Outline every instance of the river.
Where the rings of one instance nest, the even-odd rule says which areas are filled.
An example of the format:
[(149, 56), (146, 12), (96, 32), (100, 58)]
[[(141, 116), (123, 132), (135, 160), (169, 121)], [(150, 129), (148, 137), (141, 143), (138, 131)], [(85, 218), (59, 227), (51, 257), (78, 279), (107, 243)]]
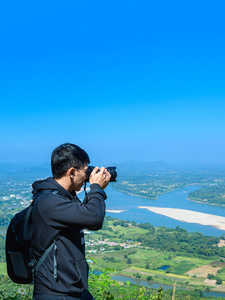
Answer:
[(186, 223), (143, 209), (139, 209), (138, 206), (144, 206), (163, 207), (185, 209), (225, 217), (225, 207), (198, 203), (188, 200), (187, 197), (189, 193), (199, 189), (199, 187), (195, 185), (185, 187), (159, 196), (157, 200), (148, 199), (130, 195), (125, 193), (119, 192), (114, 189), (109, 185), (106, 190), (107, 196), (108, 197), (106, 201), (107, 210), (124, 210), (124, 212), (119, 213), (107, 212), (107, 215), (118, 218), (131, 221), (133, 220), (139, 223), (143, 222), (144, 223), (148, 222), (154, 226), (165, 226), (169, 228), (174, 228), (177, 226), (184, 228), (189, 232), (200, 232), (205, 235), (220, 236), (224, 234), (225, 232), (211, 226), (200, 225), (195, 223)]

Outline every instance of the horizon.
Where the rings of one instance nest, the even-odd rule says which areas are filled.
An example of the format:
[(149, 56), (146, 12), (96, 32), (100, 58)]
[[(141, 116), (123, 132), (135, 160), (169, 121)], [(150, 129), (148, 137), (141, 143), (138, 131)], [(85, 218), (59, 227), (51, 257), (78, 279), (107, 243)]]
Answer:
[[(214, 167), (218, 168), (219, 167), (225, 167), (225, 163), (206, 162), (186, 161), (172, 162), (168, 162), (160, 160), (156, 161), (148, 161), (128, 160), (123, 160), (125, 161), (115, 162), (109, 165), (105, 164), (101, 164), (92, 163), (92, 162), (88, 164), (89, 166), (108, 167), (124, 165), (138, 165), (138, 164), (142, 166), (147, 165), (152, 165), (160, 168), (167, 167), (180, 167), (185, 169), (186, 168), (199, 168), (203, 167), (209, 168)], [(27, 161), (19, 162), (1, 162), (0, 160), (0, 167), (3, 166), (25, 166), (30, 167), (34, 166), (36, 167), (40, 166), (40, 168), (44, 166), (49, 166), (47, 167), (51, 168), (51, 162), (41, 161), (43, 162), (31, 162)]]
[(223, 14), (225, 3), (218, 0), (213, 6), (201, 1), (197, 3), (192, 0), (187, 5), (178, 1), (154, 3), (142, 0), (138, 4), (126, 1), (109, 3), (103, 1), (79, 3), (70, 0), (64, 4), (52, 0), (45, 2), (1, 3), (2, 46), (0, 52), (0, 87), (1, 93), (0, 128), (0, 161), (12, 163), (28, 161), (38, 163), (49, 162), (52, 150), (63, 143), (68, 142), (78, 145), (88, 153), (92, 163), (108, 165), (126, 160), (155, 161), (161, 160), (170, 163), (177, 163), (183, 161), (205, 164), (225, 164), (225, 120), (224, 116), (225, 108), (225, 43), (223, 27)]

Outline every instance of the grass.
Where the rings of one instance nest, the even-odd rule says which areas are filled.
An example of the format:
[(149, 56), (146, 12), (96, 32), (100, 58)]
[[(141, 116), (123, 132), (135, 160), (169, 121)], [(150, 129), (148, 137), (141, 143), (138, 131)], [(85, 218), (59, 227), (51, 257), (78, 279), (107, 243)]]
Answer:
[(5, 275), (7, 275), (7, 272), (6, 263), (0, 263), (0, 274)]
[[(135, 247), (127, 249), (110, 252), (104, 252), (106, 253), (92, 255), (97, 261), (99, 265), (105, 266), (107, 260), (107, 266), (110, 268), (114, 268), (118, 270), (129, 268), (130, 264), (127, 264), (127, 259), (130, 258), (132, 263), (132, 266), (140, 267), (141, 268), (145, 268), (146, 264), (149, 264), (151, 269), (154, 269), (159, 267), (165, 264), (165, 260), (164, 259), (168, 257), (168, 253), (158, 252), (160, 251), (138, 248)], [(111, 260), (106, 258), (114, 258), (114, 261), (109, 261)]]
[(186, 261), (182, 261), (178, 266), (172, 267), (168, 270), (171, 272), (177, 274), (183, 274), (187, 272), (192, 269), (196, 268), (196, 264), (192, 264)]
[(182, 279), (186, 279), (187, 280), (191, 278), (189, 276), (174, 274), (170, 273), (166, 273), (162, 270), (148, 270), (137, 267), (132, 267), (132, 269), (141, 271), (146, 272), (146, 271), (154, 275), (163, 275), (167, 277), (167, 276), (170, 277), (178, 278)]
[(183, 261), (185, 261), (200, 266), (212, 263), (215, 260), (213, 259), (204, 259), (191, 257), (181, 256), (177, 256), (172, 260), (176, 263), (179, 263)]
[[(135, 247), (133, 248), (92, 255), (97, 260), (97, 264), (96, 269), (106, 266), (112, 269), (115, 269), (117, 274), (120, 274), (126, 276), (132, 276), (136, 273), (141, 273), (144, 280), (150, 275), (154, 276), (154, 282), (159, 282), (167, 284), (173, 284), (175, 280), (181, 285), (191, 281), (201, 285), (204, 284), (203, 280), (196, 278), (193, 280), (191, 276), (184, 275), (187, 271), (202, 265), (212, 262), (212, 260), (208, 261), (204, 260), (205, 259), (191, 258), (182, 256), (174, 256), (174, 253), (171, 253)], [(167, 273), (163, 270), (157, 270), (158, 266), (159, 267), (163, 265), (169, 265), (171, 270), (170, 273)], [(130, 258), (132, 263), (127, 265), (127, 258)], [(149, 263), (150, 269), (146, 269), (146, 264)], [(110, 261), (111, 257), (115, 260)], [(172, 257), (171, 260), (167, 258)]]

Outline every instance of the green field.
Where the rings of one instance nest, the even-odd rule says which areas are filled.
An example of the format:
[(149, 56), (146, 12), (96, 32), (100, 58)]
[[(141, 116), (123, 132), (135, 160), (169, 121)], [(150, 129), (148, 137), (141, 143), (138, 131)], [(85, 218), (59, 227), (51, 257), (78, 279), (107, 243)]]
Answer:
[(6, 264), (4, 263), (0, 263), (0, 274), (4, 275), (8, 275), (7, 274)]
[[(174, 281), (177, 281), (182, 287), (184, 281), (188, 281), (193, 283), (193, 281), (198, 281), (198, 284), (201, 284), (202, 280), (185, 275), (186, 272), (193, 269), (203, 265), (210, 264), (213, 260), (207, 260), (195, 258), (175, 256), (170, 259), (167, 258), (171, 255), (175, 255), (173, 253), (163, 252), (147, 249), (135, 248), (126, 249), (110, 252), (95, 254), (92, 256), (97, 262), (96, 269), (100, 269), (106, 266), (109, 268), (114, 269), (116, 274), (118, 274), (126, 276), (135, 277), (137, 272), (141, 274), (141, 278), (146, 279), (149, 275), (153, 276), (152, 281), (161, 283), (170, 284), (174, 284)], [(170, 272), (162, 270), (157, 269), (162, 266), (168, 264)], [(131, 264), (126, 263), (128, 258), (132, 259), (131, 260)]]
[[(115, 270), (115, 274), (129, 277), (140, 278), (147, 281), (150, 276), (152, 282), (173, 285), (176, 280), (177, 286), (185, 288), (199, 288), (206, 289), (208, 285), (204, 282), (207, 278), (207, 273), (201, 277), (193, 275), (189, 276), (187, 272), (206, 265), (210, 268), (214, 266), (217, 267), (218, 273), (214, 275), (219, 277), (223, 280), (225, 280), (225, 260), (217, 256), (203, 258), (179, 253), (174, 251), (167, 251), (144, 246), (136, 240), (140, 236), (144, 236), (151, 235), (151, 228), (145, 229), (138, 226), (132, 226), (131, 223), (127, 224), (117, 225), (114, 220), (109, 220), (106, 227), (101, 231), (95, 233), (88, 236), (87, 240), (92, 241), (90, 248), (96, 247), (98, 253), (92, 253), (87, 255), (88, 259), (92, 257), (98, 262), (92, 267), (97, 270), (106, 267)], [(100, 246), (105, 248), (104, 243), (108, 241), (115, 242), (117, 246), (107, 248), (106, 251), (101, 251)], [(118, 245), (124, 245), (124, 243), (131, 247), (128, 248), (118, 247)], [(163, 266), (170, 266), (165, 270), (159, 270), (157, 269)], [(163, 229), (156, 228), (155, 231), (159, 231)], [(97, 243), (101, 244), (97, 248)], [(223, 284), (219, 287), (223, 289)], [(213, 289), (213, 287), (208, 287), (208, 289)], [(214, 286), (215, 290), (217, 287), (215, 284)], [(169, 236), (172, 233), (168, 232)], [(183, 234), (181, 230), (181, 235)]]

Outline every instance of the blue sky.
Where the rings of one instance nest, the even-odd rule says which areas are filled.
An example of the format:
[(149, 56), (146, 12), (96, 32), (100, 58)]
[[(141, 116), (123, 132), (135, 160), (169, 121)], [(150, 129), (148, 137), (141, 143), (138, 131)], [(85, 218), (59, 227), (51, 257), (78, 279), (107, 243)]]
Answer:
[(110, 164), (129, 160), (178, 162), (187, 161), (225, 163), (225, 83), (225, 60), (224, 1), (159, 1), (155, 3), (151, 1), (53, 1), (12, 1), (0, 4), (1, 45), (0, 50), (0, 94), (1, 98), (0, 121), (0, 162), (49, 162), (52, 149), (64, 142), (76, 143), (89, 153), (92, 164)]

